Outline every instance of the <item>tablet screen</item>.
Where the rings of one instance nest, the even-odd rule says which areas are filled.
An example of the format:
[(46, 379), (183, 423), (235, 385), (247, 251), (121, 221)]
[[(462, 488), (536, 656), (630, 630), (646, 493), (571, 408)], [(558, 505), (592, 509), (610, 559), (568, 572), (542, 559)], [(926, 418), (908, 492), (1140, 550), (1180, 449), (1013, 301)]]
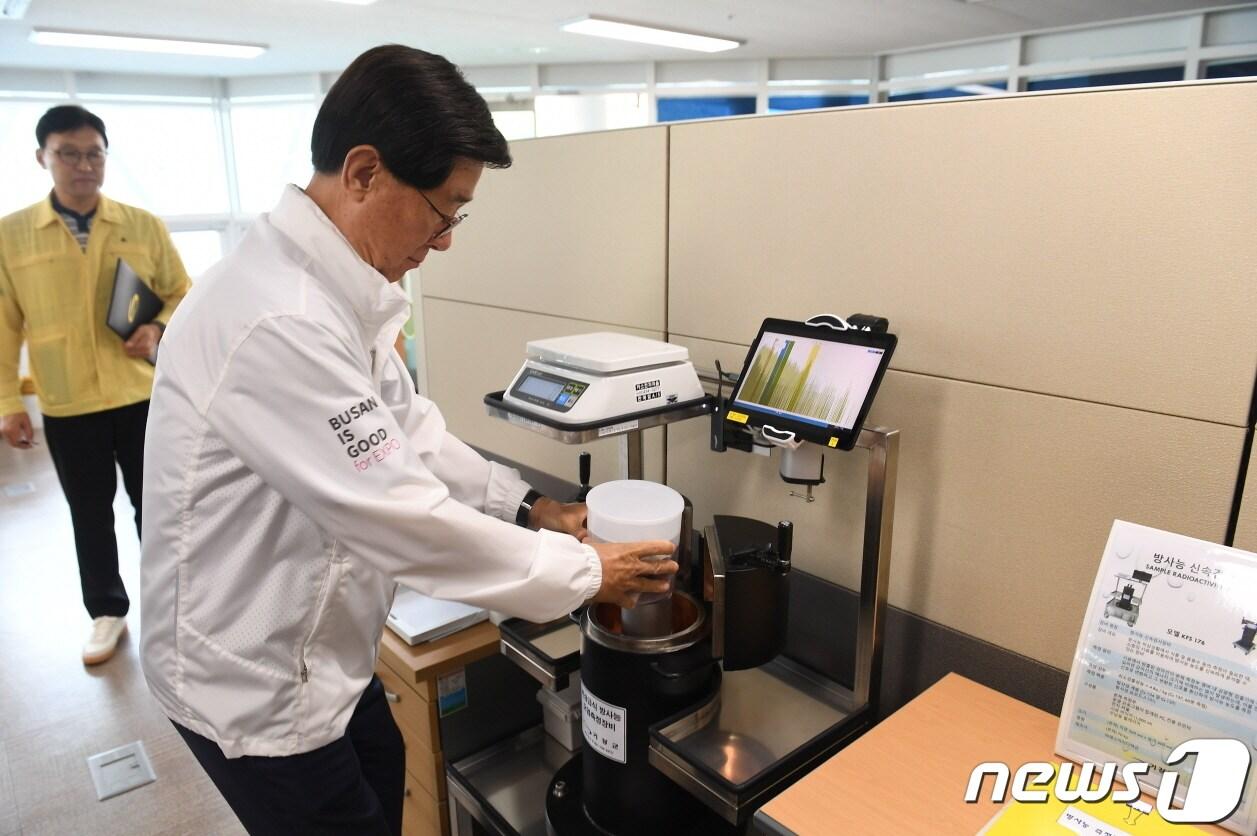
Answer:
[(859, 419), (860, 412), (876, 379), (886, 349), (856, 344), (826, 341), (765, 330), (753, 350), (753, 356), (734, 397), (734, 402), (767, 413), (775, 414), (820, 427), (853, 428)]

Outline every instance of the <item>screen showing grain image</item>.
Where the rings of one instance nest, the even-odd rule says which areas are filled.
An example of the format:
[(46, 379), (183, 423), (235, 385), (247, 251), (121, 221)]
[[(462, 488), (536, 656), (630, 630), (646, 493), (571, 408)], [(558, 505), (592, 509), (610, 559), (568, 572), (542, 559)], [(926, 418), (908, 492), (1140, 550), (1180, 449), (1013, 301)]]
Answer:
[(809, 339), (804, 337), (765, 332), (755, 349), (752, 362), (734, 399), (736, 403), (818, 425), (835, 426), (846, 429), (853, 427), (884, 353), (883, 349)]

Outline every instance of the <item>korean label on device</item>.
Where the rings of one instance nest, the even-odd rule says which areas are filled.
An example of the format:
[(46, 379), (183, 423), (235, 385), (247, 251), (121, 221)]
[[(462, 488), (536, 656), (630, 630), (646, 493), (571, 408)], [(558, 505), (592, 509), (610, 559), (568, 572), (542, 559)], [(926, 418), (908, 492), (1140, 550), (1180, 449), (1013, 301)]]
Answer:
[(585, 740), (592, 749), (607, 758), (622, 764), (626, 762), (625, 730), (627, 726), (625, 709), (605, 702), (592, 694), (586, 686), (581, 688), (582, 709), (582, 731)]

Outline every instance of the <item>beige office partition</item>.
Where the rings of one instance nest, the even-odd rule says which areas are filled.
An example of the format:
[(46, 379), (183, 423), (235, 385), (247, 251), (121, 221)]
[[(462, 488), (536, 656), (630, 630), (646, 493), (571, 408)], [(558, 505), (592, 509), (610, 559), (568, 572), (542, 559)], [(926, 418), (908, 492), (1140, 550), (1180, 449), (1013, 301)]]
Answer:
[[(445, 416), (450, 430), (459, 438), (488, 451), (576, 483), (579, 451), (588, 450), (592, 453), (595, 483), (622, 476), (620, 444), (615, 438), (577, 446), (566, 445), (486, 415), (483, 395), (504, 389), (522, 364), (528, 340), (607, 330), (662, 340), (662, 332), (612, 327), (584, 321), (438, 299), (424, 299), (423, 337), (428, 364), (429, 395)], [(660, 481), (663, 477), (663, 429), (645, 431), (643, 461), (646, 478)]]
[[(590, 449), (597, 482), (621, 474), (619, 442), (612, 439), (572, 448), (486, 416), (481, 401), (484, 393), (505, 388), (524, 359), (527, 340), (607, 330), (664, 339), (666, 306), (667, 128), (659, 127), (531, 140), (512, 144), (513, 167), (485, 172), (449, 251), (431, 254), (422, 271), (425, 359), (430, 393), (460, 437), (487, 450), (575, 482), (578, 452)], [(647, 478), (663, 479), (663, 430), (645, 433), (644, 465)]]
[(665, 331), (667, 187), (667, 128), (649, 128), (538, 139), (512, 144), (514, 163), (510, 169), (485, 171), (473, 202), (466, 208), (469, 218), (455, 233), (453, 246), (447, 253), (433, 253), (423, 267), (424, 297), (443, 298), (655, 331)]
[(765, 314), (799, 319), (818, 312), (886, 314), (902, 338), (894, 367), (909, 371), (1237, 425), (1246, 423), (1257, 359), (1257, 83), (1245, 82), (921, 103), (673, 126), (671, 130), (669, 332), (736, 343), (749, 341)]
[(1234, 541), (1236, 547), (1250, 551), (1257, 552), (1257, 469), (1250, 462)]
[[(893, 370), (886, 375), (868, 423), (900, 428), (901, 450), (889, 596), (890, 603), (941, 624), (1059, 667), (1068, 668), (1095, 573), (1113, 520), (1119, 518), (1220, 542), (1225, 534), (1244, 433), (1242, 428)], [(795, 522), (795, 566), (851, 588), (858, 588), (867, 452), (827, 452), (824, 484), (816, 488), (813, 504), (794, 496), (778, 474), (779, 452), (768, 458), (735, 451), (718, 454), (708, 451), (706, 420), (695, 420), (668, 427), (668, 482), (690, 498), (703, 525), (713, 512)], [(739, 366), (747, 347), (674, 336), (701, 365)]]
[[(890, 602), (923, 617), (1053, 665), (1067, 668), (1108, 529), (1116, 517), (1221, 542), (1231, 508), (1257, 363), (1257, 187), (1257, 83), (1227, 83), (927, 103), (673, 126), (670, 139), (669, 334), (705, 363), (719, 353), (728, 370), (739, 365), (763, 317), (862, 312), (888, 315), (901, 341), (871, 419), (903, 430)], [(854, 586), (864, 461), (861, 452), (832, 454), (815, 504), (792, 499), (773, 462), (739, 453), (707, 453), (704, 428), (691, 421), (668, 430), (668, 477), (701, 511), (795, 518), (799, 566)]]

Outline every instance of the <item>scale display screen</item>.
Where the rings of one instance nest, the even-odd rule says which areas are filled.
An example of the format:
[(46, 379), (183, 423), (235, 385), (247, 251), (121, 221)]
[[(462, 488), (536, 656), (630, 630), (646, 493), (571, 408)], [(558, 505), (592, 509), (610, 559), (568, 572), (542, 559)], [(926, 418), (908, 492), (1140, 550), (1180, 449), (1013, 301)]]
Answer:
[(549, 402), (554, 402), (564, 391), (564, 382), (548, 380), (536, 375), (527, 375), (518, 387), (520, 392), (538, 397)]
[(767, 422), (780, 429), (792, 429), (804, 438), (848, 450), (864, 420), (896, 344), (894, 335), (855, 331), (839, 331), (787, 321), (767, 319), (749, 353), (733, 398), (732, 409), (749, 413), (755, 426)]
[(565, 413), (570, 410), (589, 386), (586, 382), (565, 378), (528, 367), (520, 377), (511, 391), (512, 395), (527, 402)]

